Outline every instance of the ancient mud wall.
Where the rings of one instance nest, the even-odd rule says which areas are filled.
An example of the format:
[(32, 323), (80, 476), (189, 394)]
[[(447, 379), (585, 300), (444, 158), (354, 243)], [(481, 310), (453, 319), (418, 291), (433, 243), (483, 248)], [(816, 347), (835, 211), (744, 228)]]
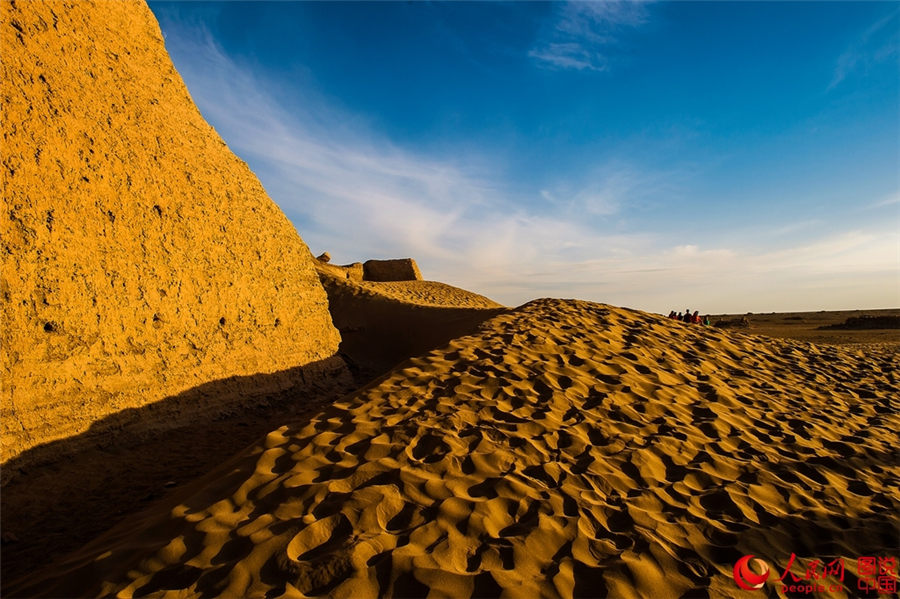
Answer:
[(422, 276), (414, 259), (410, 258), (404, 259), (378, 260), (369, 260), (363, 263), (364, 280), (369, 281), (383, 282), (415, 280), (422, 280)]
[[(319, 368), (340, 368), (333, 357), (340, 342), (307, 247), (244, 162), (236, 157), (198, 111), (169, 58), (155, 17), (143, 2), (120, 1), (36, 2), (0, 2), (3, 211), (0, 215), (2, 328), (2, 461), (44, 442), (81, 433), (93, 425), (100, 434), (102, 417), (130, 407), (143, 406), (208, 382), (233, 376), (283, 372), (260, 383), (283, 387), (304, 376), (296, 367), (313, 363)], [(194, 416), (184, 407), (157, 422), (172, 424)]]

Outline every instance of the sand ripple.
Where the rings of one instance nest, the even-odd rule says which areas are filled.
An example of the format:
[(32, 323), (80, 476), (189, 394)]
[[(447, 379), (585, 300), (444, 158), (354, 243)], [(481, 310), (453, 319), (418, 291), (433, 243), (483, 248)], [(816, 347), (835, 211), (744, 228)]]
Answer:
[(845, 557), (848, 561), (847, 586), (855, 590), (855, 557), (895, 547), (900, 509), (896, 354), (761, 339), (671, 322), (653, 315), (580, 301), (538, 300), (488, 321), (480, 331), (411, 361), (307, 422), (282, 427), (183, 494), (176, 505), (160, 505), (124, 524), (18, 590), (29, 593), (131, 596), (352, 597), (398, 596), (622, 597), (737, 596), (730, 569), (739, 556), (750, 552), (772, 564), (783, 564), (792, 551), (801, 557)]

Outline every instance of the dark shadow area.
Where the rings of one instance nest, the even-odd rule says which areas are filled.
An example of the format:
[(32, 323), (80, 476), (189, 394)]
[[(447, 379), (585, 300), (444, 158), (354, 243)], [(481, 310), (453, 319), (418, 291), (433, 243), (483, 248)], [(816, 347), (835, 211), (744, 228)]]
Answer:
[(339, 355), (309, 365), (273, 373), (228, 378), (204, 384), (149, 405), (125, 410), (96, 421), (85, 433), (32, 448), (2, 464), (2, 575), (3, 595), (7, 597), (10, 584), (45, 567), (88, 543), (129, 516), (193, 487), (206, 475), (274, 429), (285, 424), (302, 424), (341, 397), (406, 359), (433, 350), (456, 337), (474, 332), (483, 321), (505, 310), (457, 308), (428, 308), (376, 297), (355, 297), (330, 291), (332, 316), (343, 337)]
[(57, 558), (81, 546), (122, 520), (187, 482), (202, 476), (276, 427), (311, 416), (355, 388), (344, 363), (337, 356), (276, 373), (231, 377), (207, 383), (143, 407), (127, 409), (99, 420), (81, 435), (46, 443), (26, 451), (3, 464), (2, 509), (0, 524), (2, 531), (2, 582), (4, 590), (17, 578), (41, 569)]

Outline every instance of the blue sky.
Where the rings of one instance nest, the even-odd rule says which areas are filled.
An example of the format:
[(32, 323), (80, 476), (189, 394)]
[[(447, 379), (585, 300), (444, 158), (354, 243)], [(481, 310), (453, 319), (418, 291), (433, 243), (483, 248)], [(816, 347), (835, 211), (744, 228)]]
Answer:
[(315, 253), (328, 250), (338, 263), (377, 258), (414, 256), (426, 277), (471, 289), (513, 306), (536, 297), (574, 297), (662, 312), (688, 306), (706, 313), (900, 307), (900, 5), (888, 2), (638, 2), (518, 3), (151, 2), (173, 61), (204, 116), (257, 175)]

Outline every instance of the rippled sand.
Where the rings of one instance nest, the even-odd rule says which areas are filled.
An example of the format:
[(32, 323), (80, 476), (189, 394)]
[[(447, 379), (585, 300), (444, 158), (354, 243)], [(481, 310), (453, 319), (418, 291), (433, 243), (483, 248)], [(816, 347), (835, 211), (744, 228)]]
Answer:
[(281, 427), (169, 501), (132, 518), (64, 561), (9, 590), (38, 595), (351, 597), (400, 596), (621, 597), (740, 596), (730, 572), (737, 557), (750, 552), (772, 564), (784, 564), (788, 556), (848, 559), (847, 588), (856, 589), (855, 558), (896, 547), (899, 506), (897, 349), (859, 350), (763, 339), (674, 322), (650, 314), (580, 301), (538, 300), (488, 320), (478, 331), (404, 364), (310, 419)]

